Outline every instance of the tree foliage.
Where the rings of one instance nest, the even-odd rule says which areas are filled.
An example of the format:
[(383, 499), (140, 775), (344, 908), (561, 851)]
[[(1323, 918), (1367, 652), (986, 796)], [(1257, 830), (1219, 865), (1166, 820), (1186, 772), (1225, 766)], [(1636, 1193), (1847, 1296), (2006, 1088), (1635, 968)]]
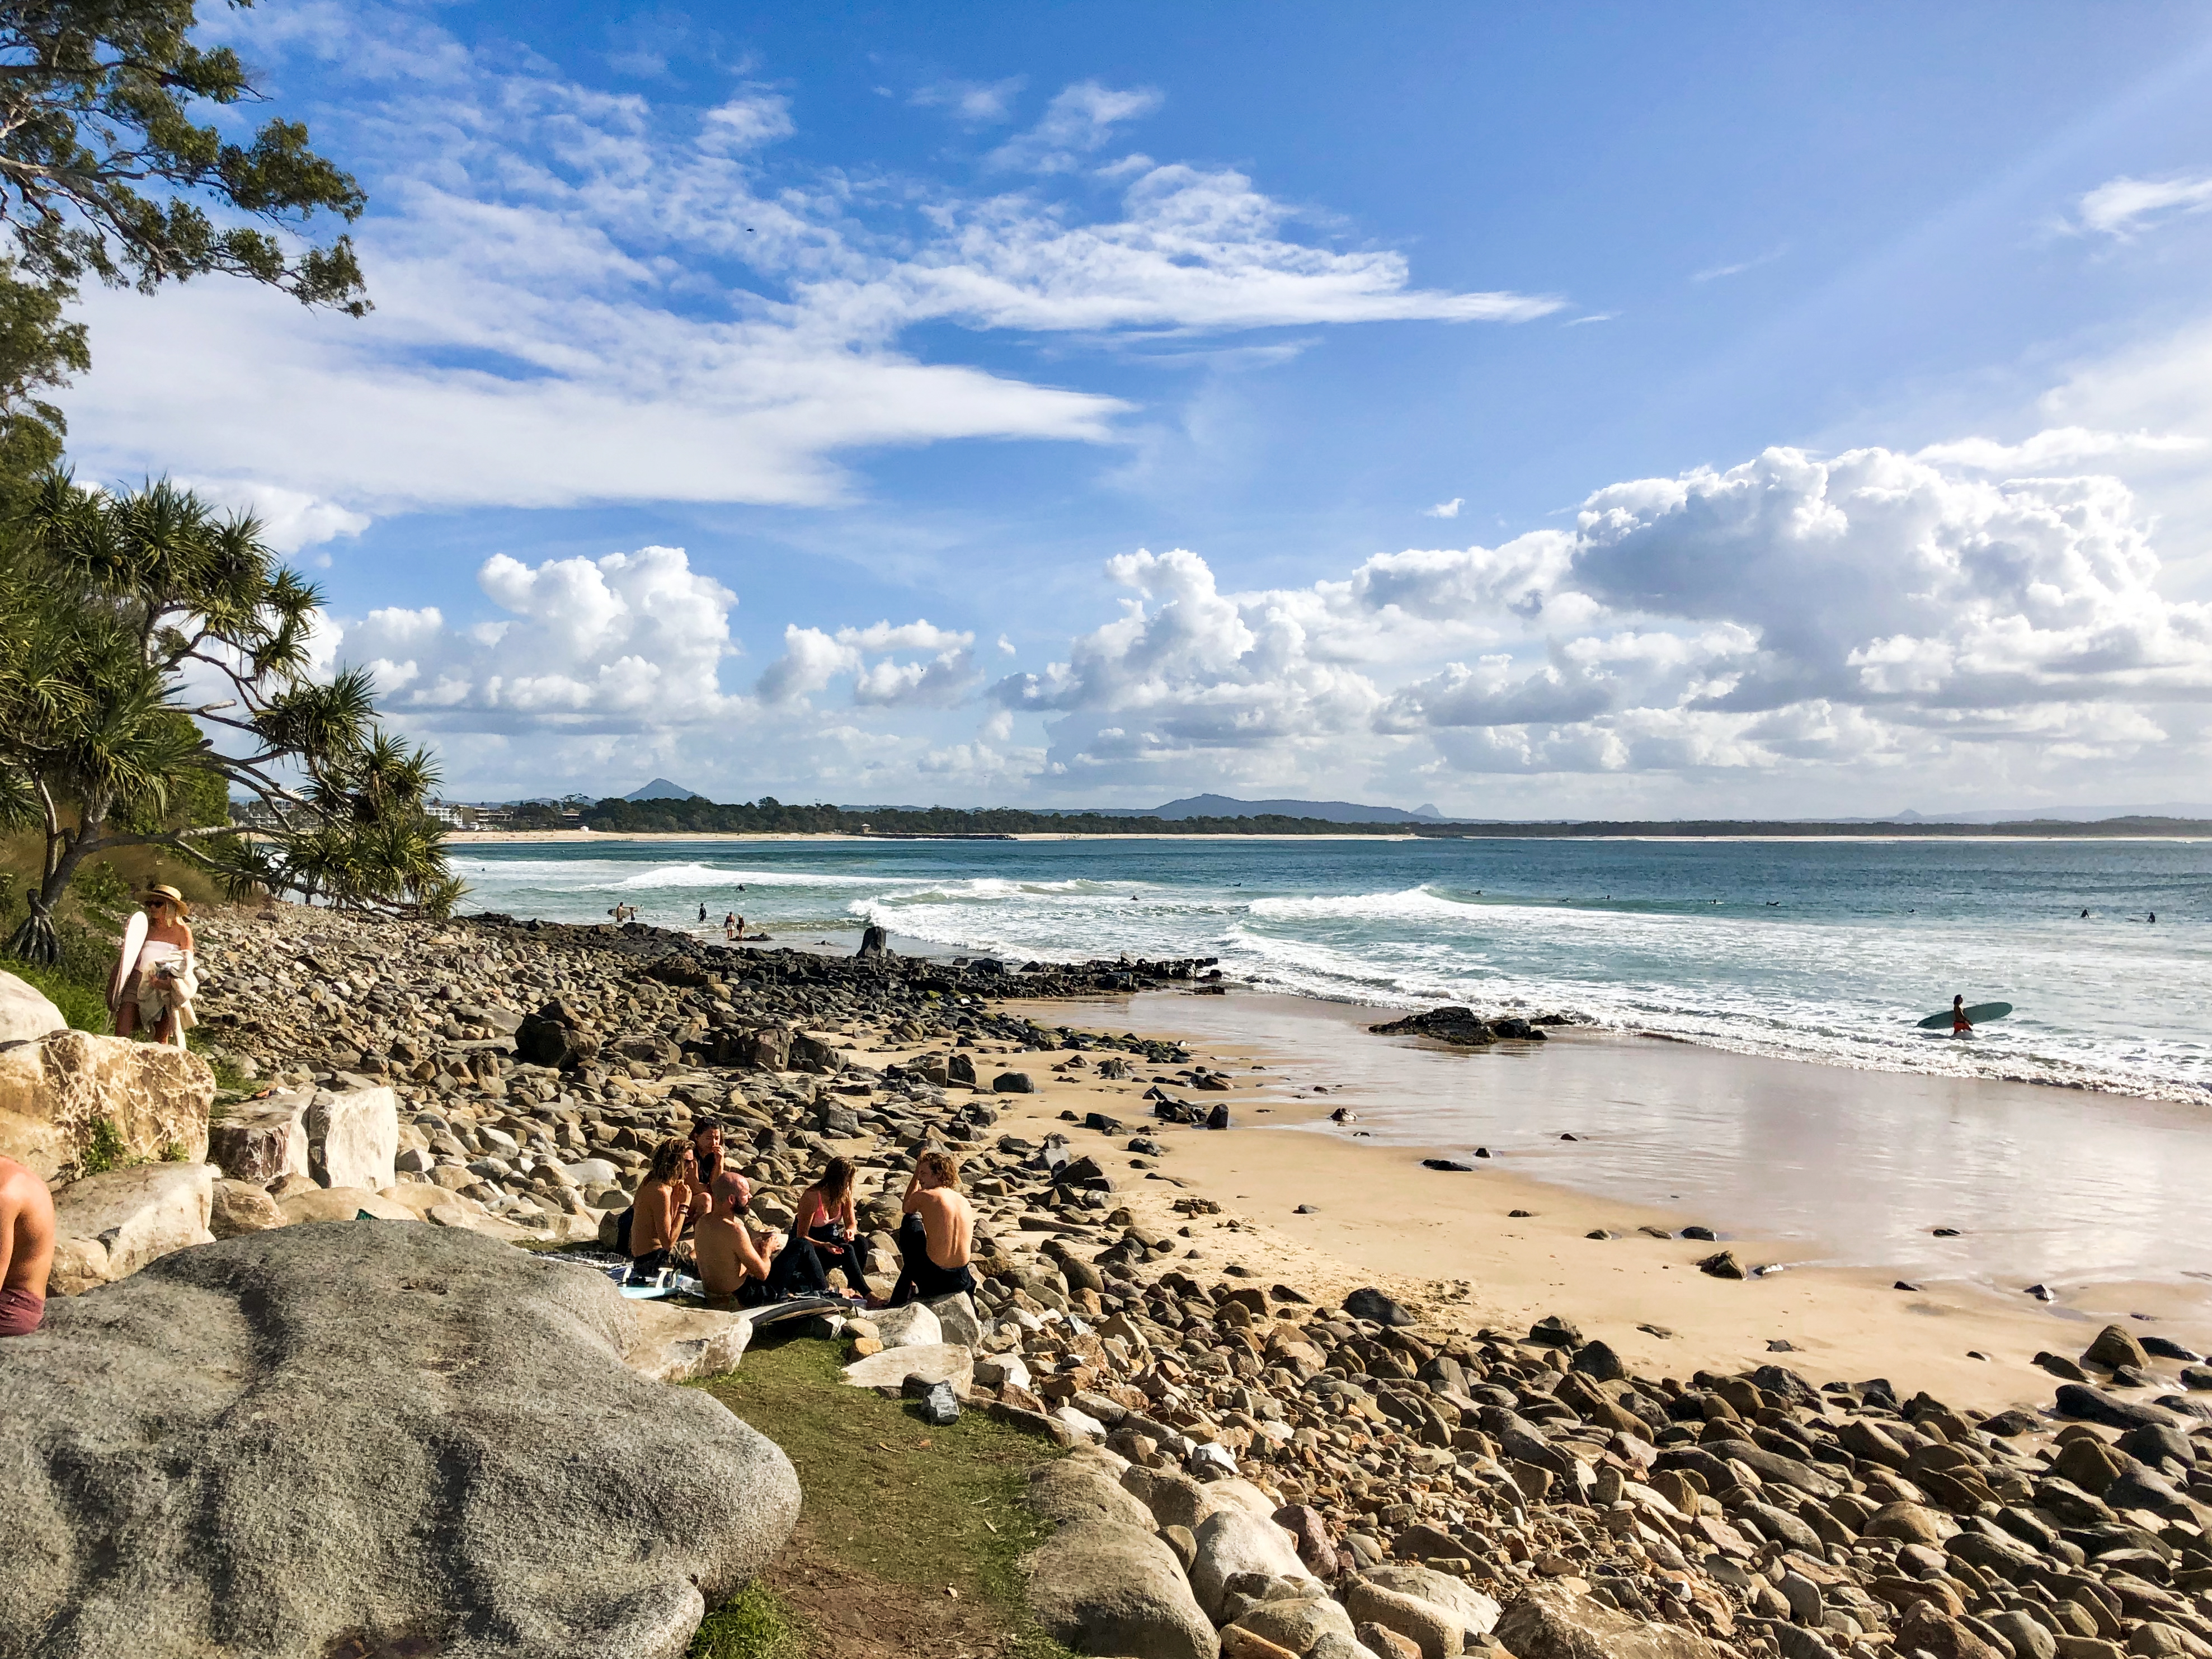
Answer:
[(0, 3), (0, 210), (13, 228), (24, 271), (33, 281), (75, 284), (87, 275), (149, 291), (163, 282), (224, 271), (280, 288), (307, 303), (364, 311), (362, 276), (349, 237), (301, 246), (294, 232), (319, 210), (353, 221), (366, 204), (356, 180), (311, 149), (304, 125), (270, 118), (244, 144), (226, 141), (219, 127), (194, 120), (198, 106), (227, 108), (260, 97), (234, 52), (194, 44), (195, 0), (48, 0), (48, 3)]
[[(250, 514), (218, 517), (193, 495), (163, 480), (121, 495), (82, 489), (59, 472), (46, 478), (0, 535), (0, 823), (36, 826), (46, 852), (28, 916), (9, 942), (14, 953), (38, 962), (53, 959), (53, 907), (87, 856), (128, 845), (167, 847), (239, 890), (257, 887), (349, 905), (443, 914), (459, 891), (446, 867), (441, 829), (423, 810), (439, 779), (434, 762), (376, 728), (371, 682), (362, 670), (319, 680), (308, 672), (317, 590), (276, 562)], [(249, 838), (230, 829), (227, 803), (234, 790), (252, 794), (268, 808), (269, 825)]]
[(240, 276), (358, 317), (369, 308), (356, 256), (345, 234), (319, 243), (306, 234), (316, 214), (355, 221), (366, 200), (354, 179), (312, 149), (303, 124), (272, 118), (241, 143), (202, 117), (261, 99), (234, 52), (196, 46), (194, 0), (0, 0), (0, 216), (13, 244), (0, 252), (0, 498), (18, 492), (60, 460), (66, 428), (60, 408), (41, 395), (90, 367), (87, 331), (64, 312), (85, 278), (144, 290), (211, 273)]

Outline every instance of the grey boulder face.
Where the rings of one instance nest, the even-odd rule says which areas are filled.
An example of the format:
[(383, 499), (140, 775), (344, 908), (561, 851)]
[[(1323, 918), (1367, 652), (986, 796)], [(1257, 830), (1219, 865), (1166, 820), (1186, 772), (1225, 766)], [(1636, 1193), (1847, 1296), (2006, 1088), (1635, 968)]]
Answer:
[(800, 1491), (783, 1453), (706, 1395), (647, 1382), (623, 1367), (634, 1312), (605, 1277), (460, 1231), (351, 1221), (250, 1234), (165, 1257), (130, 1279), (48, 1308), (43, 1329), (8, 1344), (9, 1387), (0, 1394), (0, 1443), (10, 1446), (10, 1566), (0, 1577), (0, 1659), (184, 1659), (217, 1651), (307, 1659), (343, 1652), (433, 1652), (483, 1659), (590, 1653), (599, 1659), (675, 1659), (704, 1613), (768, 1564), (796, 1522)]
[(1166, 1543), (1140, 1528), (1109, 1519), (1076, 1520), (1062, 1526), (1028, 1559), (1030, 1605), (1046, 1632), (1082, 1652), (1139, 1656), (1140, 1659), (1216, 1659), (1221, 1648), (1212, 1626), (1196, 1603), (1175, 1554)]

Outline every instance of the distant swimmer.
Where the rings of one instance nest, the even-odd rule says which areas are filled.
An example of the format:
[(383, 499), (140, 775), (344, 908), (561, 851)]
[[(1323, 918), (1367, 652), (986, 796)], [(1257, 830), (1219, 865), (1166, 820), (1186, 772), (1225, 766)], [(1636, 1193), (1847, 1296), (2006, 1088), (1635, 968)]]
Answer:
[(708, 921), (708, 912), (707, 908), (702, 902), (699, 904), (697, 918), (698, 922), (703, 924)]
[(2155, 925), (2157, 920), (2156, 915), (2154, 911), (2148, 913), (2148, 921), (2150, 925)]
[(2087, 908), (2084, 908), (2081, 912), (2081, 919), (2089, 919), (2090, 915), (2090, 912)]
[(1952, 1029), (1954, 1036), (1970, 1034), (1974, 1029), (1966, 1016), (1962, 994), (1954, 995), (1952, 1012), (1953, 1023)]

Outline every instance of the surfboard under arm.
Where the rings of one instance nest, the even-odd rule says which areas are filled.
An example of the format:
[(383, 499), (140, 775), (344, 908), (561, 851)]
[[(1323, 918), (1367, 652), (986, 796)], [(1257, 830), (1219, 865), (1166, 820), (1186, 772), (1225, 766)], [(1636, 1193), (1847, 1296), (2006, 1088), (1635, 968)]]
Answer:
[(120, 945), (118, 962), (112, 975), (107, 998), (107, 1005), (112, 1018), (120, 1006), (124, 987), (137, 964), (149, 929), (149, 918), (142, 908), (131, 916)]
[[(2013, 1012), (2013, 1005), (2002, 1002), (1992, 1002), (1966, 1007), (1963, 1012), (1968, 1024), (1978, 1025), (2004, 1018)], [(1950, 1027), (1954, 1020), (1953, 1010), (1946, 1009), (1938, 1013), (1930, 1015), (1917, 1022), (1918, 1029), (1940, 1030)]]

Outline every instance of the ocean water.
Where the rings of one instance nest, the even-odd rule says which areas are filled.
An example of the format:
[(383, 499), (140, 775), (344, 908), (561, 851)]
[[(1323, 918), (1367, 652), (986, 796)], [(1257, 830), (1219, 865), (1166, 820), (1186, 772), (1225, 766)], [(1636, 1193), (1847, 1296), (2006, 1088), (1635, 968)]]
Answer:
[[(1462, 1002), (1485, 1012), (1570, 1012), (1604, 1026), (1755, 1054), (1861, 1068), (2039, 1082), (2212, 1105), (2212, 842), (1340, 840), (1211, 841), (1167, 839), (1012, 842), (767, 841), (460, 846), (453, 863), (472, 890), (464, 907), (571, 921), (602, 921), (615, 903), (635, 904), (646, 922), (700, 930), (716, 939), (731, 909), (787, 945), (852, 946), (866, 925), (885, 926), (898, 949), (1062, 960), (1105, 956), (1218, 957), (1227, 974), (1270, 990), (1388, 1008)], [(1953, 996), (2014, 1004), (2014, 1014), (1963, 1040), (1917, 1031), (1915, 1019), (1948, 1007)]]

